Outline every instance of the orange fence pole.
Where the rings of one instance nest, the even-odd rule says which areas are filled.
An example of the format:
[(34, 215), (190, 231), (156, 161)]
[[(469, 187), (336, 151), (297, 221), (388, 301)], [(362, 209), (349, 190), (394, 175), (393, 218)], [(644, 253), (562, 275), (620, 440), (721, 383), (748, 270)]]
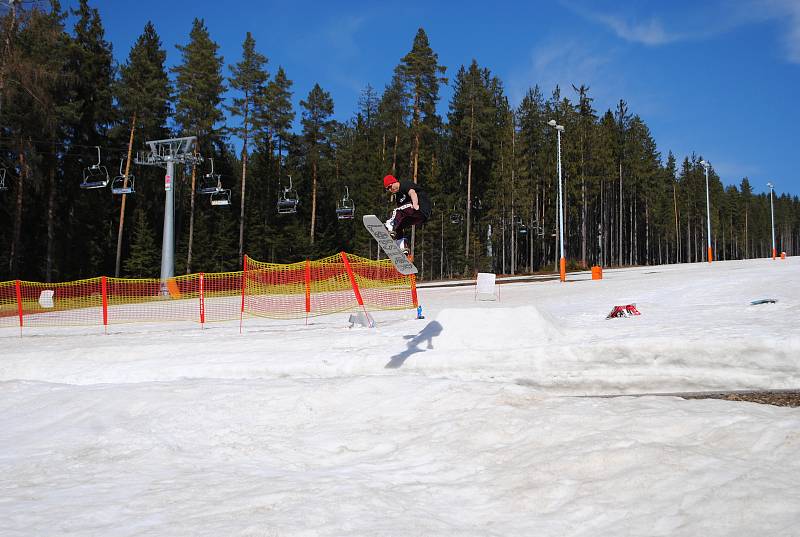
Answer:
[(359, 305), (363, 306), (363, 300), (352, 270), (345, 252), (341, 252), (341, 256), (343, 260), (344, 265), (348, 275), (356, 298)]
[(311, 292), (310, 288), (311, 282), (311, 275), (310, 260), (306, 259), (305, 276), (305, 299), (306, 319), (306, 323), (311, 310), (311, 303), (310, 298)]
[(204, 299), (204, 274), (202, 271), (199, 275), (199, 299), (200, 317), (201, 329), (204, 325), (205, 320)]
[(243, 319), (243, 314), (245, 306), (245, 291), (246, 287), (247, 267), (248, 256), (245, 254), (243, 258), (242, 285), (241, 303), (240, 316), (240, 333), (242, 333)]
[(102, 275), (101, 280), (102, 303), (103, 313), (103, 322), (105, 328), (108, 324), (108, 307), (107, 284), (107, 277)]
[(23, 326), (23, 310), (21, 294), (21, 284), (20, 280), (15, 280), (15, 284), (17, 303), (18, 307), (19, 325), (21, 329)]
[[(410, 274), (412, 302), (414, 307), (418, 308), (419, 305), (418, 300), (416, 284), (416, 274)], [(413, 262), (413, 255), (409, 255), (409, 261)]]

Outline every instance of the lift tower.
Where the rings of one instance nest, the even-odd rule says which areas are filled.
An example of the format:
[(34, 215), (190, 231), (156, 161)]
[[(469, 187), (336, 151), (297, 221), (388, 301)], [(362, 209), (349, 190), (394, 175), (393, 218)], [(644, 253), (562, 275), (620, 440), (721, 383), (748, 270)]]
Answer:
[(194, 154), (194, 147), (196, 143), (196, 136), (147, 141), (148, 151), (138, 152), (135, 162), (140, 165), (161, 167), (166, 169), (164, 180), (165, 194), (165, 201), (161, 266), (161, 276), (162, 286), (166, 286), (166, 281), (174, 276), (174, 193), (173, 188), (174, 164), (195, 165), (202, 162), (202, 157)]

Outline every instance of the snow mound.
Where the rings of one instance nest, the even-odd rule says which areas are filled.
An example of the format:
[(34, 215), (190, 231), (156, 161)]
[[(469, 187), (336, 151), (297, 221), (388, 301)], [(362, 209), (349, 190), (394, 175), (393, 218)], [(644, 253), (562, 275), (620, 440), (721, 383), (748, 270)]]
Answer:
[(435, 338), (435, 347), (439, 350), (488, 350), (517, 349), (538, 346), (564, 337), (564, 333), (549, 316), (542, 314), (535, 306), (522, 306), (524, 307), (494, 308), (445, 309), (437, 315), (435, 322), (440, 326), (433, 328), (441, 331)]

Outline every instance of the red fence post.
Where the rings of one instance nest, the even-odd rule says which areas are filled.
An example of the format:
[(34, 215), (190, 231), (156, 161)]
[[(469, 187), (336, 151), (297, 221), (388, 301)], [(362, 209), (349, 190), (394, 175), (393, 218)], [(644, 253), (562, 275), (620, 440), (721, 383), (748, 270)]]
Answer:
[(311, 273), (310, 264), (310, 260), (306, 259), (305, 276), (305, 305), (307, 317), (310, 312), (311, 308), (310, 295)]
[(205, 321), (204, 300), (204, 274), (202, 271), (199, 275), (199, 299), (200, 315), (200, 319), (201, 327), (203, 326)]
[(347, 256), (345, 252), (341, 252), (341, 256), (343, 260), (344, 265), (350, 280), (356, 298), (359, 305), (363, 306), (363, 300), (359, 288), (355, 279), (354, 274), (348, 260)]
[(245, 254), (243, 264), (241, 291), (241, 312), (244, 312), (245, 302), (246, 277), (247, 271), (247, 262), (248, 258)]
[(107, 285), (107, 277), (102, 275), (101, 280), (102, 303), (103, 311), (103, 322), (104, 326), (108, 326), (108, 308)]
[(23, 310), (21, 292), (21, 284), (20, 280), (15, 280), (15, 284), (17, 303), (18, 307), (19, 325), (21, 329), (23, 326)]
[(241, 300), (240, 321), (240, 334), (242, 333), (243, 323), (243, 315), (245, 304), (245, 296), (247, 268), (247, 263), (248, 259), (247, 255), (244, 255), (243, 260), (242, 283), (241, 282), (242, 292)]

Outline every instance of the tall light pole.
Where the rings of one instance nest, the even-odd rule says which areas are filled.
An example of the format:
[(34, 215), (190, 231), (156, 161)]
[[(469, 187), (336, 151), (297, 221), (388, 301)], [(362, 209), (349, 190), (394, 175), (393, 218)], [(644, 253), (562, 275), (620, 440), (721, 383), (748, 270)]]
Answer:
[(775, 229), (774, 222), (773, 192), (773, 185), (770, 181), (767, 184), (770, 190), (770, 196), (771, 218), (772, 244), (772, 259), (775, 260), (776, 258)]
[(560, 253), (560, 281), (566, 282), (566, 266), (564, 246), (564, 223), (563, 206), (562, 183), (561, 151), (560, 146), (561, 134), (564, 130), (564, 126), (560, 125), (554, 120), (549, 120), (548, 125), (556, 129), (557, 133), (557, 160), (558, 182), (559, 227)]
[(711, 263), (713, 259), (711, 244), (710, 210), (709, 191), (709, 169), (710, 165), (706, 160), (701, 160), (700, 163), (705, 169), (706, 188), (707, 214), (707, 258), (709, 263)]

